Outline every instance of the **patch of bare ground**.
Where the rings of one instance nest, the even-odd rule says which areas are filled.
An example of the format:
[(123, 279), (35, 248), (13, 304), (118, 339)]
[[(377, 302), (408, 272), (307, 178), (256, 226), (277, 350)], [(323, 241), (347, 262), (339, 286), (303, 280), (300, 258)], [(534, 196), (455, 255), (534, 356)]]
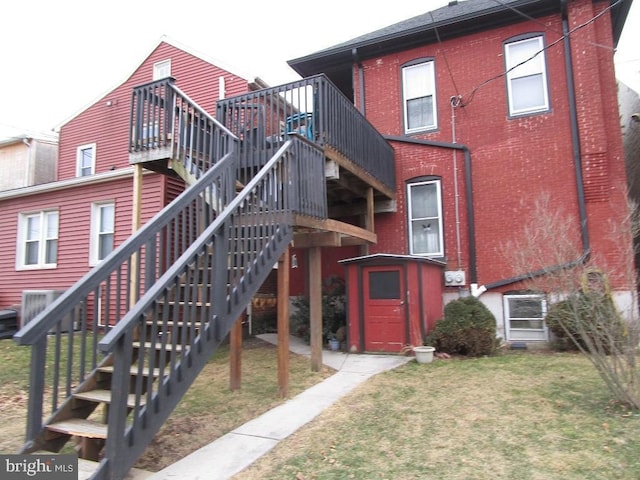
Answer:
[[(229, 359), (228, 346), (222, 345), (200, 374), (190, 389), (140, 458), (135, 467), (150, 471), (157, 471), (162, 469), (286, 400), (278, 397), (277, 372), (277, 347), (254, 337), (244, 339), (242, 357), (242, 382), (240, 391), (230, 392)], [(0, 374), (0, 414), (0, 453), (17, 453), (24, 444), (28, 395), (26, 388), (29, 350), (7, 342), (0, 345), (1, 359), (12, 365), (13, 373), (5, 369)], [(319, 372), (311, 372), (308, 358), (290, 353), (289, 398), (333, 374), (333, 370), (326, 368)], [(15, 360), (19, 356), (19, 366)], [(16, 381), (10, 380), (15, 375)]]

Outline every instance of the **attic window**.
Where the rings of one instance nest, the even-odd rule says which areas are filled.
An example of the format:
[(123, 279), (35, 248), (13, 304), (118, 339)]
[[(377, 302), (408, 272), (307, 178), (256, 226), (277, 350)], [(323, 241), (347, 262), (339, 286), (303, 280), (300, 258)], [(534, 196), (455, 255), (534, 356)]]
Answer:
[(171, 76), (171, 59), (168, 59), (155, 63), (153, 67), (153, 79), (154, 81), (162, 79)]

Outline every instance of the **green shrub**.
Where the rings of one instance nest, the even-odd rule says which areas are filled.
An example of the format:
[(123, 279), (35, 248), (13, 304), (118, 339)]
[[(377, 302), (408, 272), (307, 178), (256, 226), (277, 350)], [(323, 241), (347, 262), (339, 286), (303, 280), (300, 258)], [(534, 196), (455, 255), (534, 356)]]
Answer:
[(618, 313), (610, 296), (596, 291), (578, 293), (552, 305), (549, 309), (545, 319), (546, 324), (557, 339), (556, 346), (561, 348), (577, 350), (581, 348), (596, 353), (608, 354), (615, 350), (617, 345), (621, 344), (626, 333), (625, 324)]
[(435, 347), (437, 351), (445, 352), (451, 354), (458, 354), (470, 356), (476, 356), (489, 355), (495, 352), (497, 345), (495, 317), (480, 300), (474, 297), (466, 297), (449, 302), (444, 309), (444, 318), (436, 323), (434, 330), (427, 336), (426, 343)]
[[(323, 322), (323, 340), (325, 341), (332, 337), (341, 337), (340, 340), (344, 340), (346, 321), (345, 284), (344, 279), (334, 275), (326, 278), (323, 282), (322, 308)], [(308, 342), (310, 335), (310, 316), (309, 301), (308, 297), (299, 297), (293, 300), (294, 312), (292, 315), (292, 330), (294, 334), (304, 339)]]

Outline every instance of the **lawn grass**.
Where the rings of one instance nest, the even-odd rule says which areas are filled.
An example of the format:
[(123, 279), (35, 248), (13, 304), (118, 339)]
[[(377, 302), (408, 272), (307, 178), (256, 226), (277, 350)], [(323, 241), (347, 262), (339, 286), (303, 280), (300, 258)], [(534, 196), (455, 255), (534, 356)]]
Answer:
[[(277, 374), (277, 347), (252, 337), (244, 341), (242, 357), (242, 389), (233, 393), (229, 389), (229, 350), (227, 345), (222, 345), (205, 367), (171, 416), (137, 463), (137, 467), (153, 471), (160, 470), (237, 427), (285, 401), (278, 397)], [(10, 340), (2, 340), (0, 344), (0, 406), (0, 453), (16, 453), (23, 445), (25, 432), (29, 374), (30, 348), (19, 346)], [(290, 353), (290, 396), (294, 396), (332, 374), (332, 370), (326, 368), (319, 372), (311, 372), (308, 358)]]
[(609, 393), (589, 362), (577, 353), (504, 353), (491, 358), (438, 360), (428, 365), (413, 363), (374, 377), (326, 411), (314, 421), (282, 442), (272, 451), (233, 479), (403, 479), (476, 480), (485, 479), (552, 480), (563, 479), (640, 479), (640, 416), (610, 402)]

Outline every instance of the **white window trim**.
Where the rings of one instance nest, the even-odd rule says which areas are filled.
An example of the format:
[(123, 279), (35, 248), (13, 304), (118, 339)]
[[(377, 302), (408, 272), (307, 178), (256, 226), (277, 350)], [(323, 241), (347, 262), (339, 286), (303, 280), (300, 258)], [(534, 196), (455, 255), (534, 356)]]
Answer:
[[(511, 341), (512, 332), (518, 331), (521, 332), (532, 332), (543, 333), (543, 338), (548, 339), (548, 329), (544, 321), (547, 311), (547, 303), (545, 297), (539, 294), (509, 294), (503, 296), (504, 320), (505, 334), (507, 341)], [(509, 299), (512, 298), (524, 299), (528, 298), (539, 299), (542, 303), (542, 329), (526, 329), (510, 328), (511, 322), (509, 303)], [(536, 340), (528, 340), (532, 342)]]
[[(154, 81), (163, 79), (171, 76), (171, 58), (154, 63), (153, 68), (152, 80)], [(165, 71), (166, 69), (166, 73), (162, 73)]]
[[(412, 182), (407, 184), (407, 215), (409, 239), (409, 249), (411, 255), (417, 255), (429, 257), (444, 257), (444, 231), (442, 205), (442, 201), (441, 180), (427, 180), (425, 181)], [(439, 239), (438, 239), (440, 248), (438, 252), (428, 253), (414, 253), (413, 236), (413, 222), (414, 218), (411, 217), (412, 205), (412, 196), (411, 191), (412, 187), (423, 185), (427, 185), (428, 184), (435, 184), (437, 189), (437, 202), (439, 234)]]
[[(510, 42), (504, 44), (505, 63), (507, 70), (507, 89), (509, 116), (519, 116), (548, 111), (549, 109), (549, 96), (546, 65), (546, 59), (544, 47), (544, 40), (542, 36), (536, 36)], [(515, 66), (510, 64), (510, 46), (532, 41), (537, 41), (538, 45), (538, 53), (535, 58), (540, 57), (541, 70), (540, 70), (544, 99), (544, 105), (536, 107), (517, 110), (513, 107), (512, 80), (526, 76), (518, 75), (518, 69), (508, 70)]]
[[(88, 144), (77, 146), (76, 161), (76, 177), (85, 177), (95, 174), (96, 156), (97, 152), (96, 143), (92, 143)], [(88, 175), (82, 175), (82, 171), (81, 160), (83, 151), (90, 149), (93, 151), (91, 170), (91, 173)]]
[[(56, 253), (56, 263), (45, 263), (46, 253), (46, 241), (55, 237), (46, 238), (46, 230), (45, 219), (47, 214), (54, 212), (58, 214), (58, 227), (55, 238), (58, 243), (58, 253), (59, 251), (59, 211), (56, 209), (45, 210), (32, 212), (23, 212), (18, 215), (18, 231), (16, 237), (17, 242), (16, 249), (16, 271), (27, 270), (52, 269), (57, 268), (57, 260), (58, 256)], [(27, 224), (27, 218), (40, 215), (41, 229), (42, 231), (39, 240), (38, 257), (39, 261), (37, 264), (27, 265), (24, 258), (26, 252)]]
[[(112, 199), (108, 201), (95, 202), (91, 204), (90, 246), (89, 263), (90, 266), (94, 266), (100, 263), (103, 259), (99, 259), (99, 237), (102, 232), (100, 230), (100, 212), (103, 207), (108, 206), (112, 206), (114, 211), (114, 229), (115, 227), (115, 203)], [(115, 231), (111, 232), (115, 237)]]
[[(434, 59), (402, 67), (403, 110), (403, 116), (405, 133), (414, 133), (422, 131), (434, 130), (438, 128), (437, 103), (436, 94), (435, 63)], [(412, 99), (406, 96), (407, 89), (406, 78), (405, 74), (408, 70), (426, 66), (430, 67), (431, 83), (433, 86), (433, 90), (431, 93), (433, 100), (432, 104), (433, 116), (433, 123), (434, 124), (411, 129), (409, 128), (407, 102)]]

